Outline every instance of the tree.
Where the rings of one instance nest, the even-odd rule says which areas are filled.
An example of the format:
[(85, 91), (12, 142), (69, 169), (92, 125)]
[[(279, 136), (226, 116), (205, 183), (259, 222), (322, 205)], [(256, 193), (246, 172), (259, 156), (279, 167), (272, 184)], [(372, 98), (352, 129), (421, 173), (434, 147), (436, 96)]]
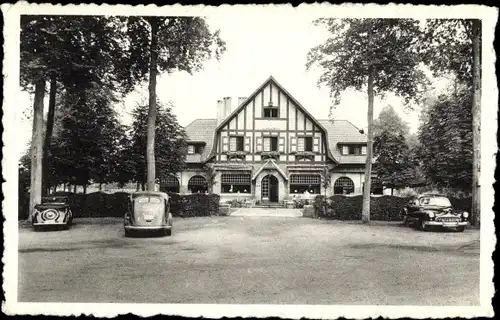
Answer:
[(330, 171), (328, 167), (325, 167), (320, 173), (322, 186), (324, 189), (325, 196), (326, 198), (328, 188), (330, 188), (331, 184)]
[[(155, 164), (155, 176), (162, 176), (170, 174), (175, 174), (183, 170), (185, 166), (185, 159), (187, 152), (187, 145), (186, 141), (187, 137), (183, 128), (178, 122), (171, 109), (171, 105), (164, 105), (157, 101), (157, 120), (155, 123), (155, 130), (157, 138), (154, 147), (156, 151)], [(140, 104), (132, 111), (133, 119), (131, 134), (131, 153), (135, 169), (135, 180), (141, 184), (144, 189), (147, 179), (147, 162), (143, 151), (146, 147), (148, 141), (147, 136), (147, 127), (149, 116), (149, 105), (144, 104)]]
[(149, 71), (149, 109), (148, 113), (146, 154), (147, 166), (147, 190), (154, 190), (156, 169), (155, 150), (156, 94), (156, 79), (158, 72), (186, 71), (191, 74), (201, 69), (204, 61), (208, 60), (215, 54), (217, 60), (225, 49), (225, 45), (219, 36), (219, 31), (212, 33), (203, 18), (199, 17), (130, 17), (127, 22), (130, 45), (129, 46), (131, 61), (134, 61), (134, 66), (130, 72), (137, 78), (144, 78)]
[(472, 105), (472, 95), (466, 88), (454, 95), (440, 96), (438, 100), (424, 111), (426, 115), (419, 129), (418, 137), (420, 141), (419, 155), (424, 173), (430, 181), (439, 187), (470, 192), (472, 191), (473, 141), (471, 103)]
[(424, 74), (419, 68), (420, 59), (416, 45), (420, 35), (419, 23), (415, 20), (409, 19), (345, 19), (324, 18), (316, 20), (316, 24), (325, 25), (331, 36), (326, 42), (310, 50), (306, 67), (309, 68), (316, 63), (323, 70), (317, 85), (324, 85), (329, 88), (334, 107), (339, 104), (341, 93), (350, 87), (356, 90), (366, 89), (368, 96), (368, 110), (367, 114), (368, 134), (362, 218), (365, 223), (370, 221), (370, 196), (372, 167), (373, 123), (373, 107), (375, 95), (382, 97), (386, 92), (392, 92), (404, 98), (406, 103), (419, 97), (421, 93), (419, 90), (426, 81)]
[(85, 193), (86, 186), (93, 180), (101, 184), (112, 181), (113, 169), (117, 166), (118, 146), (125, 133), (124, 129), (117, 119), (116, 113), (110, 105), (113, 101), (111, 92), (103, 88), (91, 86), (83, 90), (78, 89), (74, 92), (67, 91), (62, 100), (66, 109), (61, 120), (62, 126), (60, 134), (54, 138), (51, 147), (51, 153), (53, 157), (53, 163), (61, 177), (62, 182), (69, 182), (75, 185), (82, 185)]
[(476, 19), (432, 19), (426, 21), (425, 37), (422, 43), (421, 53), (424, 60), (435, 73), (439, 75), (450, 72), (454, 74), (458, 82), (466, 84), (473, 92), (473, 97), (471, 105), (472, 113), (473, 150), (472, 191), (473, 204), (472, 205), (471, 220), (473, 224), (478, 225), (480, 220), (480, 120), (481, 74), (481, 43), (482, 39), (481, 34), (482, 30), (481, 21)]
[(373, 125), (373, 132), (375, 137), (383, 132), (391, 132), (397, 135), (401, 135), (405, 137), (409, 135), (409, 127), (407, 123), (401, 119), (401, 118), (390, 104), (389, 106), (384, 107), (379, 114), (378, 118), (374, 120)]
[(386, 186), (391, 188), (391, 195), (394, 188), (398, 186), (406, 186), (412, 181), (412, 175), (409, 157), (409, 148), (405, 141), (405, 137), (401, 134), (388, 131), (383, 131), (374, 138), (374, 154), (377, 160), (374, 166), (376, 170), (378, 178), (382, 185)]
[(213, 187), (216, 183), (216, 172), (214, 168), (212, 166), (205, 164), (204, 166), (204, 170), (206, 174), (208, 192), (211, 193), (213, 192)]
[[(114, 86), (117, 79), (123, 80), (127, 78), (118, 66), (124, 65), (126, 56), (122, 55), (121, 45), (123, 41), (121, 29), (117, 28), (119, 20), (113, 17), (95, 16), (53, 16), (25, 15), (21, 17), (20, 62), (21, 88), (35, 94), (32, 146), (33, 169), (30, 173), (33, 175), (30, 196), (30, 216), (34, 204), (40, 202), (42, 186), (42, 157), (47, 164), (48, 150), (50, 144), (57, 87), (58, 82), (68, 87), (84, 82), (102, 85)], [(49, 109), (45, 139), (41, 138), (43, 132), (43, 102), (46, 81), (50, 81)], [(120, 77), (115, 78), (110, 75), (120, 73)], [(46, 171), (44, 180), (48, 180)]]

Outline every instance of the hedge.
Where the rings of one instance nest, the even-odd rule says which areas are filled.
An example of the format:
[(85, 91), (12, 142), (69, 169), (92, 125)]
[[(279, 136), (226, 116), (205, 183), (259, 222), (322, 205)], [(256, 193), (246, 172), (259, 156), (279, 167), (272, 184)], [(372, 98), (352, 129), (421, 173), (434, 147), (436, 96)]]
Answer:
[[(318, 195), (315, 199), (314, 204), (315, 216), (322, 218), (344, 220), (361, 220), (362, 208), (362, 196), (353, 196), (335, 195), (327, 199), (323, 196)], [(385, 196), (371, 197), (370, 210), (370, 217), (373, 220), (388, 221), (397, 221), (401, 220), (400, 212), (408, 202), (411, 197)], [(466, 211), (470, 212), (471, 204), (471, 198), (453, 198), (449, 197), (450, 201), (456, 210), (462, 211)]]
[[(122, 217), (128, 209), (130, 193), (120, 192), (109, 194), (98, 192), (90, 193), (85, 195), (81, 194), (74, 194), (70, 192), (58, 192), (53, 195), (63, 195), (70, 196), (73, 200), (73, 205), (72, 210), (75, 217)], [(170, 209), (174, 217), (188, 217), (218, 215), (220, 195), (212, 194), (195, 194), (189, 195), (169, 194)], [(28, 219), (29, 196), (24, 195), (19, 197), (19, 210), (18, 219)]]

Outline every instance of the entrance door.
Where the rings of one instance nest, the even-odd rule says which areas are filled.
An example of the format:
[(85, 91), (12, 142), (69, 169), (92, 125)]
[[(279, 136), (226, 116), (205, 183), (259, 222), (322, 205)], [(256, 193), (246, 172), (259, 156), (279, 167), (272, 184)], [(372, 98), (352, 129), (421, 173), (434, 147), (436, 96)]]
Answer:
[(262, 194), (262, 199), (264, 200), (268, 200), (271, 202), (278, 202), (279, 200), (279, 183), (277, 178), (272, 175), (266, 175), (262, 180), (261, 186)]

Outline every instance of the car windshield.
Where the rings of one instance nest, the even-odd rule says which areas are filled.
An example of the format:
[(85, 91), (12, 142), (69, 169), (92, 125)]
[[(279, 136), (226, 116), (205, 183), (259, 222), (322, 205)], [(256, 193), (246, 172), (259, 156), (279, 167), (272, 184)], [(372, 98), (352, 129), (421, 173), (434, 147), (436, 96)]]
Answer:
[(158, 197), (143, 196), (136, 198), (135, 201), (134, 201), (137, 208), (138, 208), (150, 205), (151, 204), (161, 204), (162, 200), (162, 199)]
[(420, 204), (423, 205), (438, 206), (443, 207), (447, 207), (451, 206), (451, 204), (448, 198), (444, 197), (424, 197), (420, 199)]

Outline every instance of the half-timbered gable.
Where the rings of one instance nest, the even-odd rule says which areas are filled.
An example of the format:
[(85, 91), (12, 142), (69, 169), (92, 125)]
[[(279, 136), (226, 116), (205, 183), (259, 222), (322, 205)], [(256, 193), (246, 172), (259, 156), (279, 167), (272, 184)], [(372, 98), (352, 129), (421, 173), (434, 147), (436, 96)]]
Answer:
[[(247, 97), (240, 97), (234, 104), (229, 96), (217, 101), (217, 119), (202, 119), (193, 121), (186, 129), (188, 141), (187, 169), (178, 174), (179, 188), (180, 192), (200, 192), (209, 188), (204, 183), (208, 177), (207, 167), (211, 167), (215, 175), (215, 183), (212, 187), (213, 192), (220, 194), (222, 199), (243, 198), (253, 199), (259, 201), (281, 202), (293, 196), (308, 194), (360, 193), (362, 189), (366, 156), (366, 135), (348, 121), (338, 120), (317, 120), (288, 92), (272, 76)], [(323, 180), (325, 167), (329, 171), (330, 187), (325, 191)]]

